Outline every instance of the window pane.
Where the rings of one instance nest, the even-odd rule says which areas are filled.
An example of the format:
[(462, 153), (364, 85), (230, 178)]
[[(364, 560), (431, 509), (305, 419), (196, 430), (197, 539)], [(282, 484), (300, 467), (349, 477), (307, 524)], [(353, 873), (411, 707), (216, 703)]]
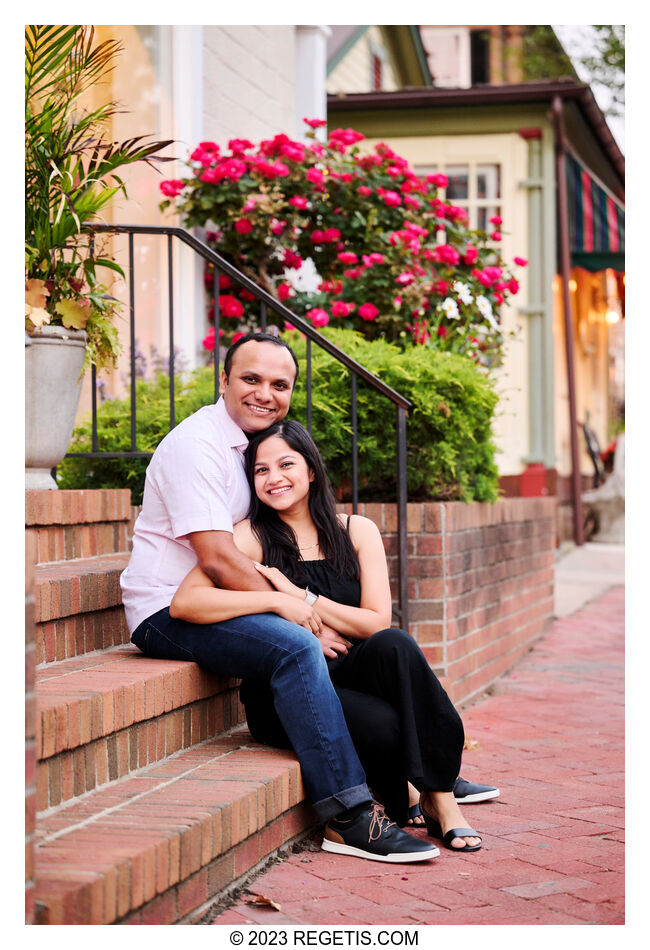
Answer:
[(493, 165), (479, 165), (476, 169), (477, 193), (477, 198), (500, 198), (500, 166), (496, 164)]
[(447, 200), (457, 200), (468, 199), (469, 195), (469, 168), (466, 164), (456, 166), (445, 166), (445, 173), (449, 179), (449, 183), (446, 190), (446, 196)]

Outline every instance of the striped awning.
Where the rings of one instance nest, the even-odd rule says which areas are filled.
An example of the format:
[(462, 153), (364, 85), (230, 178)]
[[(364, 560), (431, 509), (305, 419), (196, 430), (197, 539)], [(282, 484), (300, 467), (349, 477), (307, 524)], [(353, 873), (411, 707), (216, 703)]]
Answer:
[(624, 206), (613, 197), (573, 155), (567, 153), (567, 166), (569, 214), (569, 228), (572, 266), (581, 267), (593, 272), (609, 268), (619, 271), (625, 271), (624, 236)]

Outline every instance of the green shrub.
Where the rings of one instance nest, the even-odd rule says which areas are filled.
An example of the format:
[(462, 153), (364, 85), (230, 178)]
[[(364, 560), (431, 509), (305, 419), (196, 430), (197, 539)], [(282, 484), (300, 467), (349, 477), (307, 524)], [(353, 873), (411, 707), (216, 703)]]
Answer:
[[(497, 398), (490, 381), (468, 358), (420, 347), (404, 350), (383, 340), (368, 341), (355, 331), (325, 328), (324, 335), (378, 377), (413, 402), (407, 425), (409, 499), (492, 501), (498, 496), (498, 476), (491, 426)], [(312, 431), (340, 497), (350, 497), (352, 465), (351, 382), (347, 369), (322, 349), (312, 345)], [(396, 408), (361, 380), (357, 381), (358, 413), (359, 484), (361, 500), (394, 500), (396, 480)], [(60, 467), (60, 487), (131, 487), (134, 504), (140, 504), (147, 460), (90, 460), (66, 459)], [(154, 383), (137, 382), (138, 450), (152, 451), (167, 431), (169, 416), (168, 380), (161, 374)], [(98, 408), (99, 448), (108, 451), (127, 450), (130, 444), (129, 401), (111, 400)], [(203, 367), (177, 383), (177, 422), (213, 399), (212, 369)], [(306, 423), (305, 354), (307, 344), (298, 332), (285, 333), (301, 364), (300, 376), (292, 401), (290, 416)], [(90, 445), (90, 424), (77, 428), (69, 451), (85, 451)]]

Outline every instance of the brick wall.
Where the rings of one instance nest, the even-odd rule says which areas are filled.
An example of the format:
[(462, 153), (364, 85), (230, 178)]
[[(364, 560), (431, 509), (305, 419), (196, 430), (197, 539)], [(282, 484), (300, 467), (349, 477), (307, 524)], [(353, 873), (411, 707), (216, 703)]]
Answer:
[[(455, 703), (463, 704), (480, 694), (517, 663), (544, 630), (554, 615), (554, 569), (556, 544), (557, 498), (551, 497), (501, 499), (497, 504), (466, 504), (458, 502), (409, 503), (407, 507), (409, 595), (409, 632), (414, 636)], [(374, 521), (382, 532), (394, 594), (397, 588), (397, 513), (395, 504), (361, 503), (358, 512)], [(140, 509), (132, 508), (128, 539)], [(339, 510), (351, 513), (351, 504), (341, 504)]]
[(36, 710), (35, 681), (36, 653), (36, 635), (34, 613), (34, 571), (36, 560), (36, 538), (34, 532), (27, 530), (25, 537), (25, 738), (25, 924), (32, 924), (34, 919), (35, 901), (34, 876), (34, 845), (36, 814)]
[[(555, 506), (554, 498), (504, 499), (493, 505), (453, 503), (411, 503), (407, 506), (410, 634), (414, 636), (455, 703), (463, 704), (485, 690), (526, 653), (554, 616)], [(383, 504), (361, 504), (358, 512), (372, 519), (381, 530), (388, 557), (392, 584), (397, 575), (396, 505)], [(350, 504), (340, 509), (350, 511)]]

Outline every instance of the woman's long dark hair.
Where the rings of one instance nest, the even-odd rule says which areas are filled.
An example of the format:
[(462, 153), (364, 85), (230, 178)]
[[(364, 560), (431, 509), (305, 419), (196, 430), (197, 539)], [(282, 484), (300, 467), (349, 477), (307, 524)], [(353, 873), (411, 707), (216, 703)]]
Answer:
[(260, 542), (263, 550), (263, 563), (276, 567), (293, 578), (303, 577), (302, 560), (294, 532), (279, 516), (275, 510), (269, 507), (257, 497), (255, 490), (254, 468), (258, 450), (261, 443), (274, 436), (278, 436), (303, 457), (313, 475), (308, 500), (310, 514), (317, 530), (319, 547), (324, 558), (332, 559), (336, 572), (341, 575), (359, 579), (359, 561), (347, 531), (337, 517), (335, 499), (322, 458), (311, 436), (301, 424), (292, 420), (283, 420), (262, 431), (251, 435), (245, 455), (246, 472), (251, 490), (251, 501), (248, 515), (253, 532)]

